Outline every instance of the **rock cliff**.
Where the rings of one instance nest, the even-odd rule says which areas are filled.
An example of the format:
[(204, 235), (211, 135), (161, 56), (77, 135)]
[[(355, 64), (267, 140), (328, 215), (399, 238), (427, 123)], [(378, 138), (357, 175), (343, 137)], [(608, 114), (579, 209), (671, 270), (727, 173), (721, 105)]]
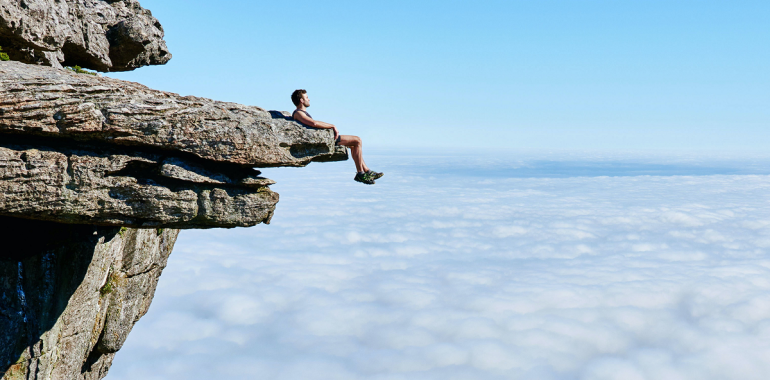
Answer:
[(0, 261), (0, 362), (4, 372), (3, 379), (100, 379), (105, 376), (115, 354), (121, 347), (133, 326), (148, 310), (158, 281), (179, 231), (175, 229), (132, 229), (83, 225), (61, 225), (51, 222), (30, 221), (0, 217), (0, 235), (6, 243)]
[(288, 113), (153, 90), (139, 84), (64, 70), (61, 65), (74, 65), (104, 71), (130, 70), (144, 65), (165, 63), (170, 58), (159, 22), (135, 0), (23, 0), (0, 2), (0, 44), (13, 61), (0, 62), (0, 238), (4, 243), (0, 251), (0, 379), (99, 379), (105, 376), (112, 360), (135, 323), (148, 310), (158, 280), (180, 229), (252, 226), (270, 221), (279, 196), (268, 188), (274, 181), (260, 176), (259, 167), (304, 166), (313, 161), (347, 160), (347, 150), (335, 146), (331, 131), (307, 128), (289, 118)]
[(77, 73), (67, 70), (10, 62), (0, 62), (0, 215), (14, 216), (67, 223), (84, 223), (115, 226), (195, 228), (249, 226), (269, 221), (279, 196), (268, 188), (274, 181), (259, 176), (256, 167), (303, 166), (313, 161), (343, 160), (347, 158), (346, 149), (335, 147), (331, 131), (303, 127), (280, 112), (154, 90), (135, 83)]
[(0, 45), (13, 61), (42, 64), (57, 67), (77, 65), (100, 71), (128, 71), (142, 66), (166, 63), (171, 57), (163, 39), (164, 33), (159, 21), (154, 18), (149, 10), (143, 9), (137, 0), (15, 0), (0, 2)]

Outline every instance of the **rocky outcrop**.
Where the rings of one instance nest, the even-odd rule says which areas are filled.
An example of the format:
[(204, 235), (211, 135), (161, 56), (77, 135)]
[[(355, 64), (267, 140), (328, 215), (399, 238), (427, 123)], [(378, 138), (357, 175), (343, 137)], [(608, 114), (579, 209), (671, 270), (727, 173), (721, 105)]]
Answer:
[(274, 181), (261, 177), (257, 167), (302, 166), (314, 161), (347, 160), (347, 150), (335, 146), (331, 131), (304, 127), (281, 112), (152, 90), (139, 84), (16, 62), (0, 62), (0, 234), (6, 247), (0, 253), (0, 379), (99, 379), (105, 376), (112, 359), (135, 322), (147, 311), (159, 276), (180, 228), (237, 227), (269, 222), (279, 197), (268, 188)]
[(102, 71), (130, 70), (143, 65), (164, 63), (170, 59), (159, 22), (135, 0), (22, 0), (0, 2), (0, 44), (13, 61), (0, 63), (0, 240), (0, 379), (102, 379), (135, 322), (148, 310), (159, 277), (180, 229), (248, 226), (269, 222), (279, 197), (268, 188), (274, 181), (261, 177), (257, 167), (304, 166), (313, 161), (347, 160), (347, 149), (335, 146), (332, 131), (307, 128), (289, 118), (288, 113), (153, 90), (139, 84), (64, 70), (61, 65), (76, 65)]
[(91, 149), (54, 148), (40, 145), (34, 147), (5, 144), (0, 151), (0, 214), (71, 223), (139, 227), (159, 227), (200, 228), (250, 226), (263, 222), (268, 224), (279, 197), (267, 187), (275, 181), (257, 176), (260, 172), (249, 169), (233, 170), (231, 175), (220, 173), (212, 174), (183, 160), (156, 154), (140, 153), (108, 153), (103, 150)]
[(132, 327), (148, 310), (160, 275), (170, 254), (178, 233), (176, 229), (138, 229), (60, 224), (0, 217), (0, 236), (5, 244), (0, 259), (0, 366), (0, 377), (5, 380), (28, 379), (100, 379), (105, 376), (115, 354), (120, 349)]
[(128, 71), (142, 66), (164, 64), (172, 57), (163, 39), (164, 32), (158, 20), (153, 17), (150, 11), (141, 7), (137, 0), (14, 0), (0, 2), (0, 45), (12, 60), (58, 67), (75, 65), (100, 71)]
[(207, 160), (252, 167), (289, 166), (304, 166), (313, 161), (345, 160), (345, 148), (335, 149), (332, 131), (303, 127), (283, 113), (259, 108), (154, 90), (136, 83), (75, 73), (70, 71), (22, 64), (15, 62), (0, 62), (0, 133), (11, 133), (35, 136), (73, 139), (117, 146), (128, 146), (185, 153)]
[(153, 90), (135, 83), (14, 62), (0, 62), (0, 215), (73, 223), (137, 227), (198, 228), (249, 226), (270, 220), (279, 196), (267, 187), (274, 182), (260, 176), (254, 167), (303, 166), (312, 161), (347, 160), (347, 150), (335, 146), (331, 131), (304, 127), (280, 112)]

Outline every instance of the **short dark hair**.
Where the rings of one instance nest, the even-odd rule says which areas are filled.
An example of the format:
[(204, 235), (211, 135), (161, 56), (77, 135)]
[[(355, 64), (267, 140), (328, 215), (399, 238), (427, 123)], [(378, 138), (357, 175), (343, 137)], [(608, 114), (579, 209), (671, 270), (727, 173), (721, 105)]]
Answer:
[(292, 93), (291, 98), (292, 101), (295, 106), (299, 106), (301, 101), (302, 95), (307, 93), (307, 91), (303, 89), (297, 89)]

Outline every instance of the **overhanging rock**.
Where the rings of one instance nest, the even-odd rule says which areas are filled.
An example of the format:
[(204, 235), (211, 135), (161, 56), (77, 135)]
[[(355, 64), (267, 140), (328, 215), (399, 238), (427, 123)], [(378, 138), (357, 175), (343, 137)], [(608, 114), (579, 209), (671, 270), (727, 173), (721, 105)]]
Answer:
[(248, 226), (270, 221), (279, 196), (268, 188), (274, 181), (259, 176), (256, 167), (303, 166), (313, 161), (347, 160), (346, 148), (335, 146), (332, 131), (306, 127), (292, 120), (287, 113), (153, 90), (136, 83), (76, 73), (67, 70), (9, 62), (0, 62), (0, 215), (68, 223), (134, 227), (206, 228)]
[(151, 64), (162, 64), (170, 59), (159, 22), (135, 0), (18, 0), (0, 2), (0, 44), (13, 61), (0, 63), (0, 239), (4, 241), (0, 254), (0, 379), (95, 380), (103, 378), (134, 324), (148, 310), (159, 277), (181, 228), (247, 227), (270, 220), (279, 196), (268, 188), (274, 181), (259, 176), (258, 167), (303, 166), (313, 161), (347, 160), (347, 149), (334, 146), (332, 131), (307, 128), (293, 121), (287, 113), (153, 90), (139, 84), (64, 70), (62, 64), (104, 71), (124, 71)]
[(0, 149), (0, 214), (11, 216), (16, 215), (34, 219), (83, 224), (144, 227), (202, 228), (248, 226), (262, 222), (269, 223), (279, 196), (267, 187), (274, 181), (259, 176), (257, 171), (243, 168), (237, 177), (232, 169), (230, 176), (223, 174), (212, 175), (182, 160), (144, 153), (112, 154), (83, 149), (73, 150), (63, 148), (11, 146)]
[(307, 128), (292, 120), (286, 113), (265, 110), (261, 108), (154, 90), (133, 82), (76, 73), (66, 70), (24, 64), (16, 62), (0, 62), (0, 132), (59, 138), (187, 153), (206, 160), (237, 164), (251, 167), (304, 166), (313, 161), (343, 160), (347, 158), (345, 148), (334, 146), (333, 133), (329, 130)]

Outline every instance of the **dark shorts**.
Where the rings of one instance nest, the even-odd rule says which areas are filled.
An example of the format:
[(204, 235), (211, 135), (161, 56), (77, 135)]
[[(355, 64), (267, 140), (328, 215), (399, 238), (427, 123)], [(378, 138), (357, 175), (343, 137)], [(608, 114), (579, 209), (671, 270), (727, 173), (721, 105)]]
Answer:
[(341, 136), (339, 134), (337, 138), (335, 141), (335, 145), (339, 145), (341, 140)]

